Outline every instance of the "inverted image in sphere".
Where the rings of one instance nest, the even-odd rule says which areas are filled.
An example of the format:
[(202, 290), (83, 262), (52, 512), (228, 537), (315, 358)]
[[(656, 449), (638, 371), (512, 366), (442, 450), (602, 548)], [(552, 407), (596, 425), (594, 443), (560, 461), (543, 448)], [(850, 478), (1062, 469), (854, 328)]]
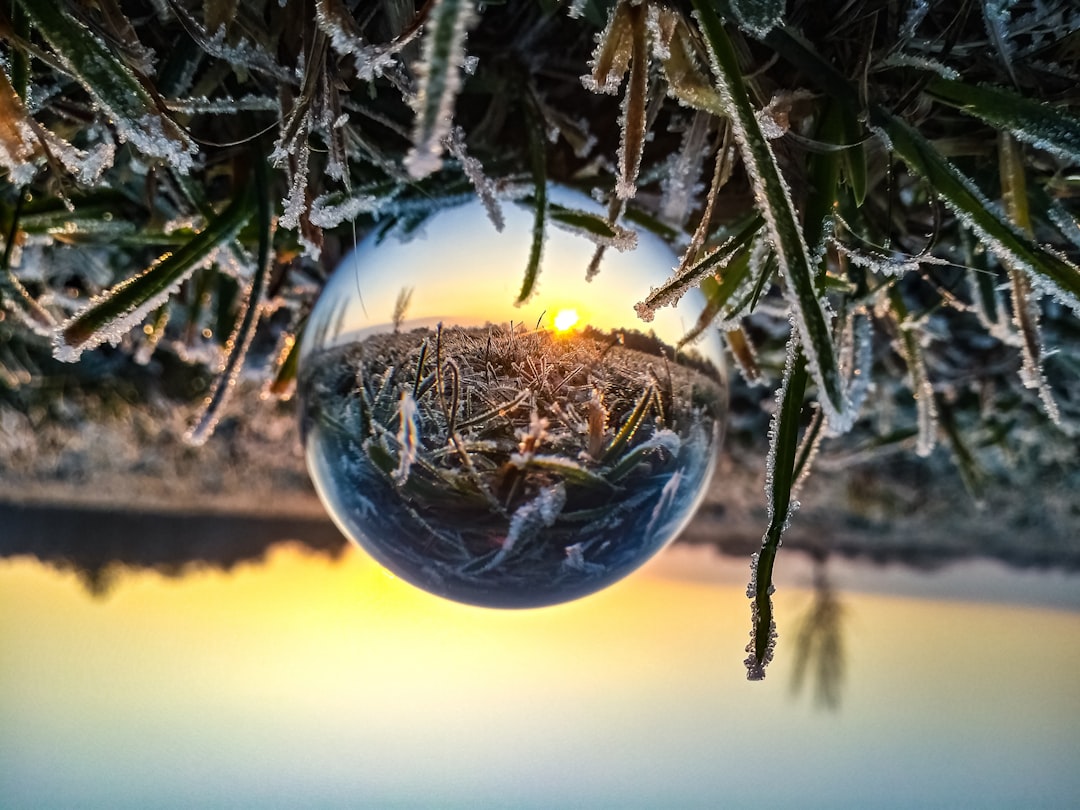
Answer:
[[(508, 205), (504, 231), (494, 231), (479, 201), (438, 212), (408, 239), (393, 234), (367, 239), (336, 270), (312, 313), (303, 338), (299, 387), (306, 460), (317, 491), (339, 528), (383, 565), (406, 581), (451, 600), (496, 607), (529, 607), (563, 602), (599, 590), (632, 572), (673, 539), (691, 517), (712, 474), (728, 406), (722, 352), (717, 335), (676, 348), (705, 306), (696, 289), (647, 324), (638, 319), (633, 305), (671, 274), (676, 258), (662, 241), (643, 233), (633, 251), (608, 249), (599, 274), (589, 282), (585, 273), (597, 245), (578, 234), (552, 229), (547, 235), (536, 292), (516, 306), (530, 249), (533, 215), (527, 208)], [(586, 197), (555, 188), (554, 198), (565, 206), (596, 208)]]

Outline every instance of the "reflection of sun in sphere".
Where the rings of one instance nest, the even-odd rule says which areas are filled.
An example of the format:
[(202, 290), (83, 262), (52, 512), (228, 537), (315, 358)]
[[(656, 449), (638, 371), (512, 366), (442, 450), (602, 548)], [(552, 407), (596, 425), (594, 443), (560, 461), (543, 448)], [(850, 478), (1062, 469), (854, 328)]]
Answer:
[[(599, 276), (590, 283), (583, 277), (596, 246), (583, 237), (554, 229), (548, 233), (537, 293), (522, 305), (515, 305), (530, 245), (532, 214), (507, 205), (503, 233), (494, 232), (478, 202), (438, 213), (423, 224), (424, 239), (372, 238), (360, 245), (328, 282), (304, 333), (299, 384), (305, 454), (315, 487), (338, 527), (394, 574), (433, 593), (459, 601), (498, 607), (526, 607), (563, 602), (601, 589), (636, 569), (673, 538), (692, 516), (712, 472), (727, 410), (722, 352), (715, 334), (690, 347), (676, 347), (705, 304), (696, 291), (646, 325), (637, 320), (633, 305), (668, 274), (675, 258), (662, 242), (643, 233), (634, 253), (609, 252)], [(589, 199), (553, 188), (558, 204), (595, 207)]]
[(556, 315), (554, 319), (554, 325), (556, 329), (561, 332), (569, 330), (578, 322), (579, 318), (577, 311), (573, 309), (562, 309)]

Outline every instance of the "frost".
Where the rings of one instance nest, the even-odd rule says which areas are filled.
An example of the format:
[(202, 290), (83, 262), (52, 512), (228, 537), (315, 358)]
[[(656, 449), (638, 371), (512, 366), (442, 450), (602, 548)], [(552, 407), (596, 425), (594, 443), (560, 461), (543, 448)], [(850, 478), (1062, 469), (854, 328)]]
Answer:
[(251, 267), (245, 274), (253, 277), (244, 297), (233, 331), (225, 345), (224, 356), (211, 392), (204, 400), (202, 413), (184, 437), (185, 442), (193, 446), (202, 446), (210, 437), (216, 428), (223, 410), (235, 388), (262, 312), (268, 277), (267, 272), (257, 272)]
[(362, 81), (370, 82), (381, 76), (395, 64), (397, 55), (403, 48), (413, 41), (422, 29), (418, 26), (400, 39), (381, 45), (374, 45), (366, 42), (361, 35), (352, 17), (340, 0), (316, 0), (316, 23), (328, 38), (334, 51), (343, 56), (353, 56), (357, 77)]
[(597, 44), (589, 64), (592, 72), (580, 77), (582, 85), (589, 91), (600, 94), (616, 95), (629, 65), (633, 48), (629, 20), (626, 13), (624, 1), (613, 4), (606, 26), (596, 37)]
[(683, 476), (682, 470), (677, 470), (664, 485), (651, 514), (645, 533), (647, 537), (653, 536), (653, 532), (657, 529), (665, 513), (675, 501), (679, 488), (682, 484)]
[(786, 133), (786, 129), (779, 125), (766, 108), (764, 108), (756, 113), (759, 127), (763, 136), (769, 140), (775, 140), (783, 137)]
[(699, 182), (704, 162), (709, 153), (708, 135), (711, 130), (713, 117), (706, 113), (697, 110), (684, 133), (680, 150), (670, 161), (669, 168), (661, 182), (662, 194), (660, 206), (660, 216), (663, 221), (678, 227), (685, 225), (695, 204), (694, 195), (700, 191)]
[(1012, 57), (1014, 50), (1010, 32), (1011, 10), (1016, 0), (982, 0), (983, 15), (987, 33), (994, 44), (1014, 84), (1016, 79), (1012, 64)]
[[(62, 362), (77, 362), (83, 352), (93, 349), (105, 342), (116, 346), (130, 330), (175, 295), (182, 283), (188, 279), (195, 271), (209, 266), (215, 262), (219, 251), (215, 249), (199, 262), (193, 262), (168, 288), (149, 298), (117, 319), (113, 320), (105, 327), (98, 329), (83, 342), (77, 345), (70, 345), (64, 337), (64, 331), (84, 313), (97, 306), (110, 297), (114, 290), (94, 296), (71, 318), (54, 331), (52, 338), (54, 358)], [(143, 275), (152, 272), (162, 259), (145, 270)]]
[(50, 132), (45, 131), (47, 144), (52, 155), (82, 184), (93, 185), (97, 183), (104, 172), (113, 165), (115, 157), (115, 146), (111, 143), (99, 144), (86, 151), (78, 149)]
[(537, 496), (518, 507), (511, 517), (507, 534), (500, 549), (486, 565), (479, 569), (478, 573), (483, 573), (499, 566), (521, 541), (535, 535), (543, 528), (552, 526), (566, 503), (566, 487), (561, 483), (541, 489)]
[(928, 376), (923, 357), (914, 332), (917, 328), (916, 324), (907, 322), (901, 323), (896, 323), (901, 332), (900, 345), (899, 349), (908, 367), (911, 388), (916, 401), (917, 427), (916, 454), (922, 457), (928, 457), (936, 446), (938, 417), (932, 384)]
[(194, 155), (198, 150), (197, 146), (184, 135), (174, 122), (154, 113), (147, 113), (133, 124), (117, 115), (106, 110), (117, 130), (117, 134), (121, 141), (129, 143), (145, 155), (163, 159), (182, 175), (188, 173), (194, 165)]
[[(295, 167), (291, 166), (290, 189), (287, 197), (282, 200), (283, 212), (279, 221), (280, 226), (287, 229), (294, 229), (298, 227), (301, 217), (305, 212), (307, 200), (308, 171), (310, 155), (310, 147), (305, 137), (299, 144), (298, 153), (295, 157)], [(276, 149), (271, 159), (282, 160), (283, 154)]]
[[(787, 389), (794, 371), (796, 358), (800, 344), (798, 329), (793, 321), (790, 334), (786, 347), (786, 359), (781, 383), (774, 395), (776, 406), (769, 423), (768, 434), (769, 447), (766, 459), (764, 491), (765, 490), (769, 522), (771, 523), (777, 518), (774, 505), (777, 501), (775, 486), (775, 477), (779, 438), (779, 423), (783, 402), (787, 394)], [(756, 587), (756, 559), (755, 557), (754, 577), (750, 583)]]
[(539, 105), (543, 116), (548, 126), (548, 136), (553, 143), (559, 135), (573, 148), (575, 157), (584, 158), (594, 149), (597, 143), (597, 137), (590, 133), (588, 121), (585, 117), (572, 118), (541, 101)]
[(589, 0), (571, 0), (568, 9), (568, 16), (575, 19), (581, 18), (584, 14), (584, 10)]
[(851, 329), (853, 346), (851, 354), (848, 395), (852, 409), (855, 414), (860, 412), (870, 390), (873, 359), (873, 346), (871, 320), (866, 313), (858, 312), (853, 315)]
[(750, 639), (745, 649), (749, 655), (744, 661), (747, 671), (747, 679), (751, 681), (759, 681), (765, 678), (765, 669), (772, 659), (774, 654), (777, 638), (775, 619), (770, 619), (768, 630), (768, 638), (764, 656), (759, 660), (755, 652), (756, 644), (757, 629), (760, 619), (759, 612), (756, 601), (751, 603), (751, 628)]
[(398, 465), (392, 474), (392, 478), (399, 487), (406, 483), (412, 464), (416, 461), (419, 441), (418, 407), (410, 391), (402, 391), (399, 409), (399, 429), (397, 435), (400, 455)]
[(356, 194), (339, 200), (339, 194), (322, 194), (312, 202), (309, 213), (309, 220), (313, 226), (328, 229), (336, 227), (343, 222), (351, 222), (362, 213), (371, 213), (378, 210), (389, 201), (369, 194)]
[(1061, 233), (1071, 242), (1074, 247), (1080, 249), (1080, 225), (1068, 210), (1056, 199), (1052, 199), (1048, 211), (1048, 216)]
[(580, 542), (567, 546), (565, 551), (566, 557), (563, 563), (564, 567), (569, 570), (587, 574), (602, 574), (607, 570), (605, 566), (601, 564), (587, 561), (584, 556), (584, 542)]
[[(721, 107), (728, 112), (732, 134), (742, 156), (744, 165), (754, 193), (756, 207), (762, 216), (780, 272), (784, 279), (783, 290), (803, 340), (803, 348), (812, 377), (823, 395), (820, 399), (831, 426), (844, 433), (854, 420), (850, 405), (841, 390), (834, 357), (820, 355), (819, 350), (832, 351), (828, 325), (828, 314), (812, 288), (812, 268), (809, 264), (810, 252), (798, 222), (788, 183), (781, 172), (771, 145), (760, 135), (750, 102), (743, 94), (737, 101), (726, 70), (710, 47), (709, 55)], [(699, 12), (695, 12), (699, 25), (703, 25)]]
[(29, 183), (36, 173), (35, 159), (40, 156), (41, 150), (30, 118), (1, 69), (0, 72), (0, 167), (7, 168), (9, 181), (15, 185), (23, 185)]
[[(645, 26), (640, 24), (631, 24), (632, 53), (629, 78), (620, 108), (621, 113), (619, 119), (620, 141), (617, 153), (618, 170), (615, 187), (616, 197), (621, 200), (632, 199), (637, 193), (637, 183), (647, 130), (648, 66)], [(639, 8), (635, 13), (641, 13)]]
[(462, 84), (461, 70), (465, 60), (465, 47), (466, 33), (476, 17), (472, 2), (468, 0), (437, 0), (429, 13), (430, 24), (424, 38), (424, 51), (422, 61), (417, 67), (420, 79), (418, 91), (412, 104), (416, 114), (416, 122), (412, 138), (413, 144), (405, 159), (405, 165), (411, 177), (421, 179), (440, 168), (443, 143), (452, 125), (455, 102)]
[(872, 254), (849, 247), (835, 238), (831, 238), (829, 242), (854, 265), (871, 271), (887, 277), (899, 278), (910, 273), (918, 273), (922, 264), (945, 266), (952, 264), (947, 260), (929, 254), (922, 254), (917, 256), (896, 252), (889, 256), (877, 254)]
[(236, 44), (229, 44), (225, 26), (221, 26), (211, 35), (180, 3), (168, 3), (171, 9), (183, 23), (185, 28), (199, 44), (206, 53), (227, 62), (234, 67), (244, 68), (266, 74), (282, 82), (293, 83), (295, 78), (290, 71), (278, 63), (274, 57), (258, 44), (243, 40)]
[(783, 20), (785, 6), (785, 0), (731, 0), (731, 4), (741, 26), (758, 38), (763, 38)]
[(1021, 338), (1021, 353), (1023, 361), (1020, 373), (1021, 380), (1026, 388), (1036, 390), (1051, 421), (1060, 426), (1062, 423), (1060, 411), (1054, 399), (1042, 367), (1042, 361), (1046, 354), (1039, 328), (1037, 303), (1031, 300), (1030, 290), (1025, 276), (1016, 271), (1010, 271), (1013, 299), (1013, 322)]
[[(637, 242), (637, 232), (613, 222), (604, 223), (610, 229), (610, 233), (601, 233), (582, 225), (578, 225), (565, 219), (549, 216), (548, 222), (558, 228), (588, 240), (601, 247), (613, 248), (621, 253), (635, 249)], [(579, 215), (584, 218), (592, 216), (587, 212), (570, 209), (562, 209), (569, 216)]]
[[(648, 295), (644, 301), (635, 304), (635, 311), (639, 319), (647, 323), (652, 321), (658, 308), (676, 305), (690, 289), (696, 287), (704, 277), (724, 268), (734, 255), (732, 248), (736, 243), (736, 237), (731, 237), (718, 247), (707, 252), (696, 262), (685, 267), (677, 268), (675, 274), (659, 287), (651, 287)], [(710, 261), (716, 256), (725, 253), (731, 254), (714, 262)], [(758, 243), (764, 243), (760, 238), (755, 241), (755, 248)], [(768, 245), (764, 244), (764, 248), (767, 252)]]
[(229, 114), (247, 111), (281, 112), (280, 101), (276, 98), (248, 94), (240, 98), (232, 98), (227, 96), (215, 98), (188, 98), (170, 99), (165, 102), (166, 108), (173, 112), (185, 115), (206, 114)]
[(899, 33), (901, 39), (908, 40), (914, 37), (916, 31), (929, 12), (930, 8), (929, 0), (910, 0), (907, 14), (901, 27)]
[(445, 139), (445, 144), (449, 152), (461, 165), (462, 169), (471, 183), (474, 187), (484, 206), (489, 218), (497, 231), (501, 232), (505, 226), (505, 219), (496, 195), (495, 186), (484, 173), (482, 164), (479, 160), (467, 154), (464, 140), (465, 136), (464, 131), (461, 127), (453, 127)]
[(898, 51), (890, 54), (880, 63), (884, 67), (910, 67), (934, 73), (947, 80), (955, 80), (960, 78), (959, 72), (952, 68), (934, 59)]

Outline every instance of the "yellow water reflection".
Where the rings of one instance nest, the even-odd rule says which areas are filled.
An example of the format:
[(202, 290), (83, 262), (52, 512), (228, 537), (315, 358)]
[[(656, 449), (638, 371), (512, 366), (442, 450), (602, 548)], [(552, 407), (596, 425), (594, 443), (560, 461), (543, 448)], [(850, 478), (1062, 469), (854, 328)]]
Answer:
[[(693, 582), (662, 577), (671, 560), (589, 599), (540, 611), (497, 612), (446, 602), (410, 588), (355, 553), (336, 563), (283, 547), (264, 565), (169, 580), (152, 573), (128, 575), (105, 601), (92, 601), (70, 576), (24, 560), (0, 564), (0, 794), (15, 807), (276, 806), (565, 807), (745, 806), (766, 790), (764, 806), (912, 806), (919, 805), (1018, 806), (1013, 801), (1064, 807), (1080, 790), (1073, 758), (1080, 745), (1080, 615), (1050, 610), (862, 595), (844, 595), (848, 675), (840, 713), (822, 713), (788, 694), (793, 639), (782, 636), (777, 660), (764, 684), (746, 683), (741, 662), (748, 623), (741, 562)], [(784, 588), (776, 595), (780, 621), (793, 621), (812, 601), (809, 590)]]

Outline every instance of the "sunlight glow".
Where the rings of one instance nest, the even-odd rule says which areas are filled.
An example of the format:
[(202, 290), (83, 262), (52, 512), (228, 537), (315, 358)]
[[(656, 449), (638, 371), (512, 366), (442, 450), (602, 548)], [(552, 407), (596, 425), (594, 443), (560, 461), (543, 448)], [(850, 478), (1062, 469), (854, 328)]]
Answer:
[(554, 319), (554, 327), (560, 332), (568, 330), (578, 322), (579, 318), (577, 311), (572, 309), (563, 309), (558, 312)]

